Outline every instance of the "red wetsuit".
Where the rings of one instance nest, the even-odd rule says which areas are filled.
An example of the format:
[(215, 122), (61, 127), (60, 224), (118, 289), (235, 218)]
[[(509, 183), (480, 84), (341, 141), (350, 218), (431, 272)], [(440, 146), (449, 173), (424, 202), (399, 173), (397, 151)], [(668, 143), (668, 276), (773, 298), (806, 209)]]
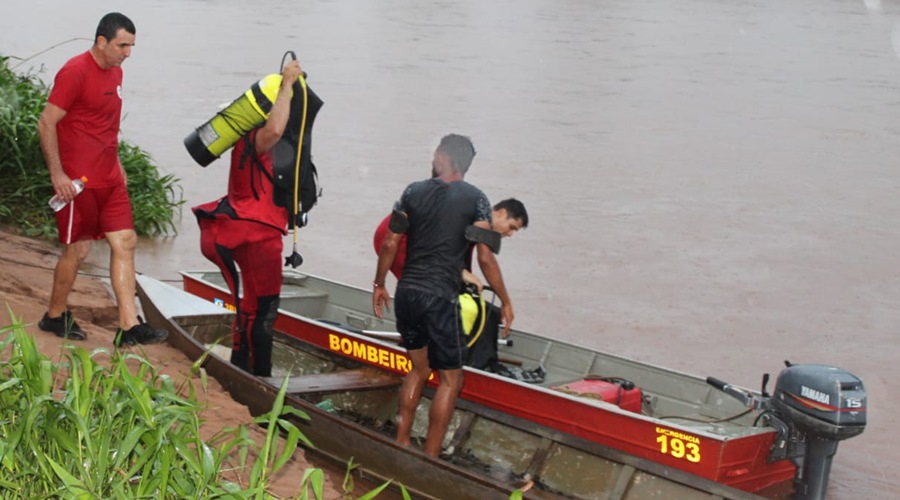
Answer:
[[(405, 265), (406, 257), (407, 237), (404, 233), (401, 238), (395, 258), (391, 266), (390, 270), (398, 280), (401, 278), (403, 269)], [(382, 244), (389, 230), (389, 223), (392, 215), (388, 215), (379, 225), (376, 229), (373, 240), (375, 252), (379, 255)]]
[[(247, 147), (255, 142), (256, 128), (234, 146), (231, 157), (228, 192), (225, 197), (193, 208), (201, 229), (201, 249), (204, 256), (216, 264), (222, 272), (230, 289), (232, 302), (238, 310), (233, 329), (233, 348), (231, 362), (256, 375), (271, 376), (271, 359), (273, 326), (277, 313), (282, 282), (282, 264), (283, 236), (287, 234), (288, 211), (273, 202), (272, 157), (269, 152), (255, 155)], [(241, 283), (244, 287), (242, 300), (240, 290)]]

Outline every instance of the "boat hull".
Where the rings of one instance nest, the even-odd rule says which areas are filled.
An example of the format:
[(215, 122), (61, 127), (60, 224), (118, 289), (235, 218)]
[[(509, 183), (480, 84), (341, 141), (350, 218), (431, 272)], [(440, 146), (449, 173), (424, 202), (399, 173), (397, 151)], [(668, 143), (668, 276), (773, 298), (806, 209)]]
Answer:
[[(384, 378), (399, 378), (382, 370), (369, 388), (373, 396), (358, 384), (339, 389), (304, 382), (326, 375), (354, 374), (362, 365), (276, 331), (279, 353), (295, 349), (311, 359), (326, 363), (276, 360), (280, 371), (287, 363), (304, 375), (291, 378), (285, 402), (309, 415), (309, 420), (297, 420), (298, 427), (315, 446), (313, 452), (346, 464), (351, 458), (366, 475), (397, 481), (419, 498), (508, 498), (514, 490), (538, 482), (536, 487), (523, 493), (526, 498), (704, 498), (715, 497), (740, 499), (757, 497), (734, 489), (613, 450), (463, 400), (454, 414), (454, 440), (444, 459), (429, 458), (414, 447), (400, 447), (382, 425), (367, 426), (346, 417), (347, 408), (353, 407), (371, 422), (376, 413), (396, 410), (396, 388), (384, 389)], [(151, 323), (169, 330), (169, 342), (193, 360), (202, 360), (200, 365), (236, 399), (257, 415), (269, 412), (278, 393), (280, 380), (256, 377), (239, 369), (217, 354), (209, 344), (228, 337), (232, 315), (202, 307), (185, 307), (187, 301), (161, 284), (140, 276), (137, 287), (142, 309)], [(362, 411), (360, 401), (376, 401), (380, 411)], [(173, 303), (177, 312), (168, 312), (163, 303)], [(493, 465), (477, 459), (485, 456)], [(343, 413), (333, 411), (341, 406)], [(346, 404), (353, 399), (355, 406)]]
[[(745, 428), (741, 434), (719, 435), (679, 424), (677, 420), (668, 421), (649, 417), (621, 409), (613, 405), (571, 396), (545, 388), (516, 381), (483, 371), (467, 368), (460, 399), (529, 421), (584, 440), (716, 482), (751, 492), (783, 492), (793, 479), (795, 468), (788, 460), (772, 463), (767, 460), (775, 435), (774, 430)], [(402, 375), (409, 370), (409, 362), (404, 349), (396, 345), (282, 309), (275, 323), (275, 328), (293, 337), (357, 361)], [(186, 272), (182, 275), (185, 291), (228, 308), (229, 294), (225, 288), (205, 279), (200, 274)], [(576, 348), (558, 343), (553, 347), (558, 354)], [(353, 314), (360, 315), (361, 297), (354, 297)], [(727, 396), (704, 391), (707, 397), (720, 397), (724, 405), (729, 405)], [(526, 343), (535, 339), (526, 335), (519, 337), (513, 334), (515, 342)], [(356, 289), (356, 293), (365, 294), (369, 292)], [(667, 371), (662, 377), (672, 377)], [(694, 385), (703, 383), (691, 379)]]

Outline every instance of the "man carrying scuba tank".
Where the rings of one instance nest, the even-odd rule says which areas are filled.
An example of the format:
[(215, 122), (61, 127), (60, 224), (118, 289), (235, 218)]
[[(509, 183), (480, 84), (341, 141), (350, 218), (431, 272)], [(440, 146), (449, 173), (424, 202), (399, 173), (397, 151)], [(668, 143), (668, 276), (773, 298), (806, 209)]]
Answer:
[[(299, 61), (293, 60), (283, 66), (281, 86), (265, 124), (251, 130), (238, 140), (232, 149), (227, 196), (192, 208), (201, 229), (201, 250), (204, 256), (220, 268), (228, 284), (237, 313), (233, 327), (232, 363), (258, 376), (271, 376), (272, 330), (278, 307), (282, 281), (283, 236), (287, 235), (291, 214), (278, 200), (275, 183), (274, 150), (279, 141), (286, 139), (296, 141), (300, 138), (285, 137), (291, 113), (292, 88), (303, 73)], [(243, 283), (243, 298), (240, 288)]]

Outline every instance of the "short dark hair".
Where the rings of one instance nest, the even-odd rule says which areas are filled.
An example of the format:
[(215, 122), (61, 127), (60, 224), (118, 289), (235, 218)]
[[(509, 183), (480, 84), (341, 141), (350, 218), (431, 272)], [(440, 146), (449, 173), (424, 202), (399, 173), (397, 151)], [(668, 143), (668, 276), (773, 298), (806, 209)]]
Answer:
[(450, 161), (457, 172), (464, 175), (468, 169), (476, 152), (470, 138), (457, 134), (448, 134), (442, 138), (436, 152), (444, 154)]
[(98, 25), (94, 40), (96, 44), (97, 37), (102, 36), (108, 41), (114, 39), (119, 29), (123, 29), (132, 35), (136, 35), (136, 28), (132, 21), (126, 16), (117, 12), (112, 12), (103, 16)]
[(505, 209), (508, 217), (513, 219), (517, 219), (521, 220), (523, 229), (527, 227), (529, 221), (528, 214), (524, 205), (522, 202), (514, 198), (509, 198), (499, 202), (493, 206), (493, 210), (496, 211), (501, 209)]

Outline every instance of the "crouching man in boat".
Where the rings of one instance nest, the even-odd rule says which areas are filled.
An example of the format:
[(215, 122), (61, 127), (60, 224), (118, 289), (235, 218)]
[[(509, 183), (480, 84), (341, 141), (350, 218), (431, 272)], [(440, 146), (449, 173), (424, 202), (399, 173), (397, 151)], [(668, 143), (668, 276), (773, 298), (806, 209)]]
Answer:
[[(506, 198), (492, 207), (491, 229), (504, 238), (511, 237), (518, 231), (528, 226), (528, 214), (524, 204), (516, 198)], [(390, 270), (397, 280), (401, 278), (406, 259), (406, 251), (407, 243), (405, 234), (401, 236), (396, 256)], [(388, 232), (391, 218), (390, 213), (380, 223), (376, 229), (373, 238), (374, 249), (377, 255)], [(481, 288), (481, 281), (469, 272), (471, 268), (471, 251), (470, 253), (469, 264), (463, 274), (464, 280)]]
[[(490, 306), (483, 306), (479, 314), (477, 302), (482, 291), (483, 284), (479, 277), (471, 273), (474, 244), (470, 244), (466, 259), (466, 267), (462, 272), (462, 278), (465, 283), (475, 287), (477, 292), (464, 291), (460, 295), (460, 301), (470, 301), (476, 310), (475, 317), (467, 318), (471, 311), (461, 306), (461, 312), (463, 319), (464, 331), (468, 337), (467, 341), (468, 353), (466, 365), (481, 369), (487, 368), (489, 362), (497, 359), (496, 333), (492, 336), (480, 336), (476, 324), (486, 325), (480, 319), (482, 314), (487, 314)], [(506, 198), (492, 207), (491, 229), (503, 238), (511, 238), (516, 232), (527, 227), (529, 220), (525, 204), (514, 198)], [(401, 278), (406, 259), (407, 238), (405, 234), (401, 236), (396, 255), (390, 269), (397, 280)], [(381, 222), (374, 232), (373, 243), (377, 256), (388, 233), (391, 215), (387, 215)], [(491, 320), (499, 321), (492, 313)], [(494, 345), (487, 345), (490, 341)]]
[[(273, 150), (286, 133), (291, 110), (292, 86), (303, 72), (296, 59), (284, 65), (281, 85), (267, 120), (263, 126), (252, 129), (236, 143), (232, 151), (227, 196), (192, 208), (201, 229), (201, 250), (204, 256), (219, 267), (228, 284), (237, 313), (233, 327), (232, 363), (258, 376), (271, 377), (272, 361), (273, 327), (277, 312), (282, 282), (282, 264), (283, 236), (288, 235), (289, 211), (276, 203), (273, 182)], [(239, 298), (241, 282), (243, 286), (243, 298)]]
[[(438, 456), (463, 380), (463, 365), (466, 359), (466, 341), (460, 320), (458, 297), (470, 243), (466, 235), (474, 230), (491, 231), (491, 205), (481, 190), (463, 180), (475, 154), (474, 148), (469, 138), (454, 133), (443, 137), (434, 153), (432, 178), (409, 184), (394, 207), (387, 234), (380, 250), (373, 288), (373, 311), (381, 319), (391, 297), (385, 287), (385, 278), (396, 256), (402, 235), (407, 235), (406, 263), (397, 287), (395, 300), (397, 327), (412, 363), (412, 368), (404, 380), (401, 390), (397, 438), (402, 445), (410, 446), (412, 426), (424, 386), (433, 370), (438, 370), (439, 382), (431, 407), (424, 452), (433, 457)], [(476, 246), (479, 264), (486, 279), (502, 302), (501, 315), (507, 332), (514, 318), (512, 305), (504, 285), (499, 265), (487, 244), (478, 242)]]

